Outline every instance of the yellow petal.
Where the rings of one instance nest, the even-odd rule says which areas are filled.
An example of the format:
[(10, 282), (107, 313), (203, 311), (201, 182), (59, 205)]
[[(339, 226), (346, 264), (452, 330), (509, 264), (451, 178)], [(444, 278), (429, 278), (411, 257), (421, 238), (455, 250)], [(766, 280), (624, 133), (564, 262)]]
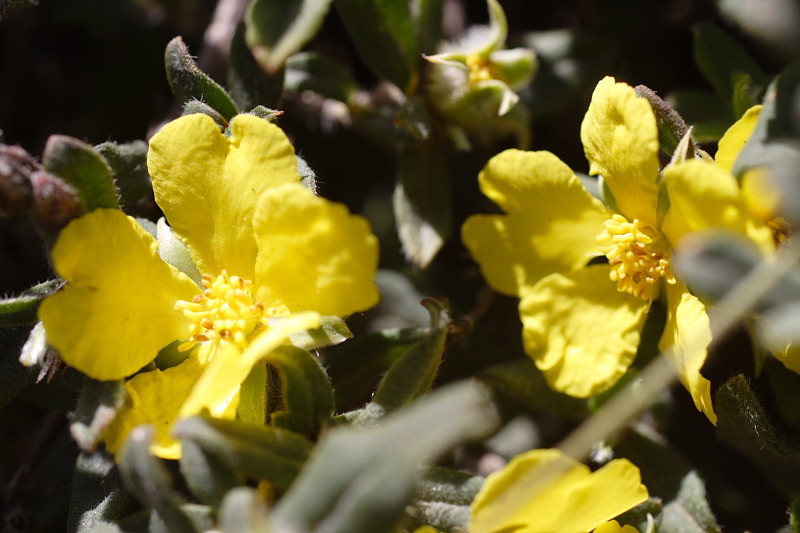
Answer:
[(516, 457), (503, 469), (489, 476), (473, 502), (469, 533), (496, 533), (513, 531), (517, 533), (583, 533), (588, 532), (647, 499), (648, 491), (641, 481), (639, 469), (625, 459), (615, 459), (593, 473), (584, 465), (577, 462), (555, 449), (529, 451)]
[(730, 173), (740, 152), (750, 138), (755, 127), (763, 107), (762, 105), (756, 105), (747, 110), (740, 119), (733, 124), (725, 133), (718, 143), (718, 149), (715, 158), (716, 164), (722, 169)]
[(61, 233), (51, 255), (57, 272), (69, 282), (62, 291), (46, 299), (40, 307), (39, 314), (47, 332), (49, 343), (57, 349), (66, 363), (97, 380), (116, 380), (130, 375), (155, 358), (159, 350), (171, 342), (186, 336), (187, 323), (182, 314), (173, 308), (177, 299), (190, 300), (201, 291), (189, 278), (161, 260), (158, 254), (156, 241), (136, 221), (117, 210), (98, 209), (71, 222)]
[(378, 260), (378, 243), (364, 217), (350, 214), (345, 206), (318, 197), (300, 185), (287, 185), (268, 190), (261, 197), (255, 214), (254, 227), (258, 243), (255, 283), (258, 299), (268, 305), (277, 301), (287, 306), (290, 311), (313, 310), (325, 315), (345, 316), (369, 308), (377, 303), (379, 294), (374, 281)]
[(259, 335), (243, 350), (232, 343), (222, 342), (217, 350), (213, 351), (203, 373), (180, 408), (179, 414), (181, 418), (201, 413), (204, 409), (208, 409), (214, 417), (231, 408), (231, 402), (255, 364), (280, 345), (286, 342), (289, 336), (300, 331), (320, 327), (320, 316), (315, 313), (297, 313), (287, 317), (276, 320)]
[(256, 203), (261, 192), (276, 185), (300, 181), (294, 149), (281, 129), (263, 119), (249, 115), (238, 115), (232, 122), (232, 136), (226, 138), (211, 118), (200, 113), (179, 118), (163, 127), (150, 141), (148, 165), (157, 201), (175, 233), (184, 239), (201, 273), (217, 274), (224, 268), (233, 274), (253, 280), (257, 248), (252, 228), (252, 221)]
[(744, 200), (748, 210), (765, 221), (771, 221), (776, 218), (777, 211), (781, 201), (782, 190), (774, 183), (768, 170), (762, 167), (755, 167), (744, 172), (741, 178), (741, 189)]
[(626, 371), (635, 358), (649, 303), (639, 298), (617, 290), (616, 284), (609, 279), (608, 265), (598, 265), (570, 273), (552, 275), (544, 278), (531, 289), (523, 293), (519, 308), (522, 321), (525, 350), (544, 374), (551, 387), (558, 391), (577, 397), (589, 397), (612, 387)]
[(674, 285), (667, 286), (667, 296), (668, 314), (664, 333), (659, 344), (659, 349), (663, 351), (670, 347), (674, 348), (674, 353), (670, 360), (674, 365), (679, 378), (690, 394), (698, 410), (704, 413), (712, 423), (716, 425), (717, 417), (712, 406), (710, 382), (700, 374), (707, 356), (707, 348), (711, 340), (711, 333), (708, 314), (704, 305), (695, 297), (689, 293), (685, 285), (680, 281)]
[(581, 136), (586, 156), (590, 164), (590, 173), (602, 175), (612, 192), (619, 210), (630, 220), (637, 219), (657, 228), (656, 212), (657, 202), (657, 185), (659, 162), (658, 130), (655, 115), (648, 101), (637, 96), (633, 88), (623, 83), (615, 83), (614, 78), (606, 77), (597, 86), (581, 127)]
[(155, 431), (151, 451), (157, 456), (168, 459), (179, 459), (181, 454), (180, 443), (171, 436), (170, 432), (178, 416), (179, 410), (203, 370), (203, 366), (197, 357), (191, 357), (180, 364), (163, 371), (155, 370), (138, 374), (124, 384), (128, 395), (128, 402), (118, 413), (105, 435), (106, 446), (108, 450), (115, 454), (120, 450), (130, 432), (136, 427), (143, 424), (151, 424)]
[(674, 248), (681, 238), (689, 232), (711, 229), (724, 229), (746, 235), (765, 253), (771, 253), (774, 247), (771, 230), (746, 210), (740, 189), (734, 177), (711, 162), (695, 159), (668, 166), (664, 171), (664, 178), (670, 201), (670, 206), (665, 216), (662, 230)]
[(527, 152), (516, 150), (507, 150), (491, 159), (478, 177), (482, 191), (507, 212), (509, 216), (495, 215), (478, 215), (470, 217), (462, 227), (462, 239), (481, 268), (488, 282), (498, 291), (518, 297), (523, 287), (533, 285), (541, 278), (554, 272), (570, 271), (584, 266), (592, 257), (600, 255), (595, 238), (602, 231), (603, 223), (608, 217), (606, 209), (584, 189), (580, 181), (566, 165), (550, 152)]

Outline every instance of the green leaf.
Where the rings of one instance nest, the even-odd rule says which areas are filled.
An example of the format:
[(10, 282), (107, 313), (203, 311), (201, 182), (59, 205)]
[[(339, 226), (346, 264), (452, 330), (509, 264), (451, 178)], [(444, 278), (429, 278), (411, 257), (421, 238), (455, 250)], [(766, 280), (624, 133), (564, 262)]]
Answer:
[(28, 289), (18, 296), (8, 297), (0, 299), (0, 327), (4, 327), (31, 324), (37, 321), (37, 311), (40, 304), (44, 298), (53, 294), (59, 290), (63, 284), (63, 280), (53, 279), (34, 286)]
[(126, 485), (144, 505), (152, 508), (171, 533), (197, 533), (198, 529), (190, 518), (185, 510), (181, 508), (180, 501), (172, 488), (172, 481), (162, 461), (154, 456), (150, 452), (153, 435), (153, 429), (149, 426), (139, 426), (132, 431), (122, 448), (118, 458), (121, 474)]
[(796, 533), (800, 532), (800, 499), (794, 499), (791, 504), (789, 511), (789, 523), (792, 533)]
[(589, 412), (585, 401), (554, 391), (546, 382), (543, 375), (529, 358), (525, 358), (497, 364), (490, 367), (481, 372), (478, 376), (480, 380), (488, 385), (499, 394), (506, 396), (530, 410), (555, 413), (574, 419), (580, 419), (586, 416)]
[[(214, 120), (219, 128), (224, 131), (229, 127), (228, 121), (218, 112), (209, 105), (201, 101), (193, 99), (190, 99), (183, 104), (182, 116), (194, 114), (205, 114)], [(229, 136), (229, 132), (225, 131), (226, 135)]]
[(293, 482), (311, 452), (312, 446), (311, 442), (303, 436), (287, 430), (237, 421), (193, 417), (181, 421), (174, 431), (176, 438), (180, 439), (182, 444), (189, 443), (194, 446), (207, 457), (211, 466), (217, 465), (221, 468), (230, 468), (245, 477), (267, 480), (280, 489), (287, 489)]
[(257, 62), (269, 75), (278, 72), (284, 65), (288, 57), (299, 50), (316, 34), (329, 10), (330, 0), (254, 0), (248, 7), (245, 17), (246, 30), (245, 39)]
[(231, 43), (230, 60), (228, 75), (228, 88), (231, 96), (240, 110), (250, 110), (260, 105), (270, 107), (276, 106), (282, 94), (284, 83), (284, 70), (280, 69), (273, 74), (269, 75), (261, 68), (247, 44), (245, 36), (245, 23), (239, 23)]
[(421, 57), (417, 48), (410, 3), (393, 0), (336, 0), (334, 4), (362, 59), (379, 77), (384, 78), (396, 85), (407, 94), (412, 93), (418, 81), (418, 67)]
[(411, 345), (419, 341), (427, 335), (429, 329), (420, 327), (387, 329), (355, 337), (350, 341), (322, 353), (322, 362), (329, 374), (334, 385), (336, 405), (339, 409), (352, 408), (357, 405), (362, 405), (371, 398), (376, 383), (380, 377), (390, 366), (392, 362), (403, 355)]
[(325, 423), (330, 420), (334, 410), (333, 390), (326, 374), (316, 357), (304, 350), (293, 346), (282, 346), (270, 353), (266, 358), (266, 363), (276, 368), (281, 378), (281, 390), (284, 409), (271, 413), (271, 423), (277, 426), (307, 435), (316, 434)]
[(236, 105), (223, 87), (201, 71), (189, 53), (188, 49), (181, 37), (176, 37), (167, 44), (165, 52), (165, 63), (167, 78), (172, 92), (179, 104), (183, 105), (192, 100), (196, 100), (206, 103), (220, 114), (226, 121), (230, 121), (238, 112)]
[(400, 127), (408, 131), (416, 141), (425, 141), (429, 139), (433, 132), (433, 121), (429, 111), (428, 105), (422, 97), (419, 97), (410, 99), (401, 106), (396, 116), (395, 123)]
[(104, 158), (89, 145), (77, 139), (62, 135), (53, 135), (48, 138), (42, 157), (45, 169), (63, 180), (77, 191), (78, 196), (86, 211), (91, 211), (97, 208), (120, 208), (116, 188), (110, 167)]
[(120, 193), (121, 203), (125, 206), (133, 206), (141, 199), (147, 196), (152, 196), (152, 186), (147, 167), (147, 157), (148, 145), (145, 141), (137, 140), (132, 142), (119, 144), (114, 142), (107, 142), (95, 146), (95, 150), (102, 155), (111, 168), (113, 177)]
[(737, 449), (764, 473), (766, 479), (785, 495), (795, 498), (800, 492), (800, 451), (786, 440), (776, 429), (770, 421), (761, 404), (751, 389), (747, 379), (740, 375), (729, 379), (717, 392), (715, 398), (715, 409), (718, 415), (717, 433), (721, 440)]
[(683, 479), (677, 498), (664, 506), (658, 530), (659, 533), (721, 533), (721, 529), (717, 523), (707, 501), (705, 485), (696, 472), (691, 471)]
[(321, 320), (321, 327), (313, 330), (305, 330), (290, 336), (291, 342), (297, 347), (308, 351), (339, 344), (353, 337), (352, 333), (343, 319), (336, 316), (324, 316)]
[(132, 499), (130, 493), (125, 489), (113, 456), (106, 451), (97, 451), (92, 453), (82, 452), (77, 459), (73, 476), (67, 531), (83, 531), (119, 519), (126, 511)]
[(426, 142), (409, 144), (401, 155), (398, 164), (398, 176), (393, 198), (393, 208), (399, 235), (405, 256), (415, 265), (421, 268), (427, 267), (441, 248), (452, 231), (452, 205), (449, 175), (443, 149), (432, 139)]
[(368, 428), (335, 427), (326, 432), (308, 464), (295, 483), (274, 508), (271, 517), (276, 530), (310, 531), (324, 524), (324, 530), (331, 533), (387, 533), (392, 530), (414, 493), (414, 481), (418, 467), (431, 461), (459, 443), (486, 436), (497, 427), (499, 420), (487, 389), (474, 382), (463, 382), (442, 387), (427, 397), (383, 419), (379, 425)]
[(665, 101), (649, 88), (643, 85), (635, 86), (636, 95), (647, 99), (651, 105), (656, 117), (658, 129), (660, 146), (663, 151), (670, 156), (674, 153), (689, 130), (689, 128), (683, 118)]
[(84, 451), (93, 452), (101, 439), (104, 432), (115, 418), (118, 409), (124, 404), (126, 393), (121, 380), (115, 381), (99, 381), (86, 377), (78, 399), (78, 403), (71, 417), (70, 432), (80, 448)]
[[(736, 111), (733, 106), (737, 80), (743, 75), (748, 76), (756, 91), (763, 90), (767, 82), (767, 77), (758, 64), (741, 44), (736, 41), (732, 36), (713, 23), (705, 22), (697, 24), (694, 28), (694, 52), (696, 64), (714, 89), (717, 94), (727, 105), (732, 113)], [(741, 115), (734, 115), (735, 119)]]
[(320, 54), (313, 52), (300, 52), (289, 58), (286, 64), (285, 77), (285, 89), (292, 92), (313, 91), (327, 98), (347, 103), (357, 90), (357, 84), (350, 74), (338, 63)]
[(382, 380), (373, 398), (372, 403), (378, 404), (387, 412), (393, 411), (428, 393), (438, 372), (445, 346), (445, 342), (450, 322), (449, 314), (441, 303), (432, 299), (427, 299), (423, 302), (431, 316), (431, 326), (428, 334), (392, 365)]

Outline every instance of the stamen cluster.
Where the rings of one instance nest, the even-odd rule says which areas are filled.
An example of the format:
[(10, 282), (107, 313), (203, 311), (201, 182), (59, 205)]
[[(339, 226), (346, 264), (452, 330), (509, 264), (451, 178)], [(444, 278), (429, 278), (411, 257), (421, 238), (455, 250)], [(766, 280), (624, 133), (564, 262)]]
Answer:
[(248, 344), (248, 335), (253, 332), (257, 325), (273, 314), (261, 303), (253, 300), (252, 281), (236, 276), (228, 276), (228, 272), (224, 270), (215, 278), (205, 273), (202, 278), (203, 292), (194, 297), (191, 302), (180, 300), (176, 302), (175, 308), (183, 311), (184, 316), (191, 321), (189, 328), (189, 339), (179, 346), (180, 351), (190, 350), (197, 343), (211, 341), (218, 343), (224, 341), (232, 342), (243, 348)]
[(646, 300), (653, 299), (657, 282), (662, 276), (668, 284), (676, 283), (671, 267), (671, 263), (668, 252), (655, 250), (654, 242), (658, 239), (646, 231), (656, 232), (635, 219), (631, 222), (619, 214), (614, 214), (611, 219), (605, 220), (604, 231), (596, 237), (599, 249), (606, 255), (611, 266), (610, 279), (618, 283), (618, 290), (625, 292)]

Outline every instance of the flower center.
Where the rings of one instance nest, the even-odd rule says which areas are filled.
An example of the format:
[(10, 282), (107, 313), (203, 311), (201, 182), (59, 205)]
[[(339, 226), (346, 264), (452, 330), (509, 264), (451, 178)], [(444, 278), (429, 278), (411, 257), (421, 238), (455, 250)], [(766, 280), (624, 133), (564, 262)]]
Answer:
[(480, 82), (495, 79), (500, 79), (500, 75), (499, 71), (491, 60), (487, 57), (483, 57), (477, 54), (467, 56), (466, 62), (469, 72), (469, 82), (471, 86)]
[(671, 267), (671, 263), (668, 251), (659, 250), (656, 244), (660, 240), (656, 231), (635, 219), (631, 222), (621, 215), (616, 214), (604, 222), (604, 231), (596, 237), (599, 249), (606, 255), (611, 266), (610, 279), (618, 283), (618, 290), (648, 300), (653, 299), (657, 280), (662, 277), (670, 284), (676, 283)]
[(215, 278), (208, 274), (202, 276), (203, 292), (194, 297), (191, 302), (180, 300), (176, 302), (175, 308), (182, 311), (185, 317), (191, 321), (189, 328), (189, 338), (178, 347), (179, 351), (187, 351), (197, 343), (211, 341), (217, 343), (225, 341), (234, 343), (243, 348), (248, 345), (248, 337), (259, 324), (264, 324), (271, 317), (282, 313), (276, 307), (268, 308), (253, 298), (253, 282), (237, 276), (229, 276), (225, 269)]

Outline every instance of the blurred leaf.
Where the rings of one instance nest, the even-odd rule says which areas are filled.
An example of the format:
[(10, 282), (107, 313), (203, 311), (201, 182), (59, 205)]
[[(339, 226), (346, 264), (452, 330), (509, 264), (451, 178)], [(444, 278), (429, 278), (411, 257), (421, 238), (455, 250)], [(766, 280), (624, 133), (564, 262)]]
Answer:
[(487, 368), (478, 374), (478, 378), (489, 386), (499, 394), (510, 398), (527, 409), (546, 412), (554, 413), (574, 419), (580, 419), (586, 416), (589, 412), (585, 401), (554, 391), (546, 382), (543, 375), (529, 358), (525, 358), (497, 364)]
[[(20, 360), (23, 356), (27, 346), (29, 351), (35, 347), (30, 344), (38, 344), (37, 351), (41, 348), (40, 337), (43, 329), (35, 327), (29, 332), (22, 328), (17, 328), (3, 331), (3, 340), (5, 344), (0, 352), (0, 407), (5, 406), (36, 381), (41, 366), (36, 364), (32, 365), (22, 364)], [(20, 348), (21, 343), (23, 355), (18, 356), (17, 352)], [(27, 335), (28, 341), (24, 341)]]
[(240, 484), (241, 480), (232, 466), (230, 457), (220, 456), (213, 448), (210, 454), (196, 440), (189, 438), (181, 438), (181, 455), (179, 463), (181, 472), (188, 486), (194, 495), (204, 503), (216, 508), (220, 505), (225, 495), (232, 489)]
[(167, 45), (165, 52), (165, 63), (167, 78), (173, 94), (180, 105), (184, 105), (191, 100), (197, 100), (205, 103), (218, 112), (226, 121), (230, 121), (238, 112), (236, 105), (223, 87), (201, 71), (189, 53), (188, 49), (180, 36), (172, 39)]
[(246, 31), (245, 38), (256, 60), (268, 74), (274, 74), (282, 68), (289, 56), (298, 51), (314, 36), (321, 25), (330, 7), (330, 0), (254, 0), (248, 7), (245, 17)]
[(695, 471), (691, 471), (683, 479), (677, 498), (664, 506), (658, 530), (659, 533), (721, 533), (721, 529), (718, 525), (707, 501), (705, 485)]
[(428, 393), (441, 364), (450, 318), (448, 312), (440, 302), (432, 299), (428, 299), (423, 302), (430, 314), (431, 326), (427, 335), (417, 343), (391, 366), (379, 385), (372, 402), (383, 407), (386, 412), (391, 412), (410, 403), (419, 397)]
[(789, 510), (789, 520), (790, 530), (792, 533), (796, 533), (800, 532), (800, 499), (794, 499), (791, 503)]
[(248, 478), (264, 479), (281, 489), (287, 489), (297, 476), (311, 451), (312, 445), (310, 441), (301, 435), (282, 429), (236, 421), (193, 417), (180, 422), (173, 433), (182, 443), (191, 443), (206, 456), (210, 466), (217, 465), (221, 468), (229, 468)]
[(734, 117), (741, 117), (752, 106), (759, 104), (765, 88), (765, 80), (760, 84), (755, 83), (749, 74), (734, 75), (733, 82), (732, 105)]
[(354, 336), (343, 319), (336, 316), (324, 316), (322, 319), (322, 324), (320, 328), (312, 330), (307, 330), (291, 335), (291, 342), (297, 347), (306, 350), (313, 350), (342, 343)]
[(351, 97), (357, 90), (357, 84), (349, 73), (338, 63), (320, 54), (313, 52), (300, 52), (287, 59), (285, 74), (285, 86), (286, 90), (295, 92), (312, 91), (330, 99), (348, 103)]
[(0, 0), (0, 22), (4, 22), (8, 20), (24, 9), (38, 5), (38, 0)]
[(283, 409), (271, 414), (271, 422), (276, 426), (307, 435), (316, 434), (325, 423), (330, 420), (334, 410), (333, 390), (326, 374), (316, 357), (304, 350), (293, 346), (282, 346), (270, 353), (266, 359), (266, 363), (276, 368), (281, 378), (281, 389)]
[(172, 488), (172, 481), (161, 460), (152, 455), (150, 451), (153, 435), (153, 429), (149, 426), (139, 426), (132, 431), (122, 448), (118, 458), (120, 470), (125, 484), (143, 504), (153, 509), (166, 527), (170, 533), (198, 533), (198, 529), (185, 510), (181, 508), (180, 501)]
[(712, 86), (717, 94), (729, 107), (735, 118), (739, 117), (734, 107), (734, 98), (737, 80), (744, 76), (749, 77), (750, 83), (754, 92), (761, 92), (767, 83), (767, 77), (758, 64), (741, 44), (728, 33), (715, 24), (708, 22), (698, 23), (694, 28), (694, 53), (697, 66)]
[(519, 91), (520, 97), (535, 119), (546, 118), (557, 114), (575, 103), (605, 75), (613, 69), (619, 55), (614, 42), (597, 35), (578, 33), (574, 30), (559, 29), (546, 31), (525, 33), (522, 38), (522, 45), (535, 51), (539, 66), (537, 74), (529, 86)]
[(731, 123), (730, 113), (721, 102), (719, 98), (709, 91), (690, 89), (680, 89), (669, 93), (667, 100), (693, 129), (693, 138), (699, 143), (716, 141), (721, 138)]
[[(703, 235), (695, 235), (683, 241), (677, 249), (674, 261), (677, 269), (693, 293), (706, 302), (712, 303), (718, 300), (763, 260), (761, 254), (750, 241), (739, 235), (725, 232), (717, 232)], [(757, 308), (762, 311), (776, 305), (800, 299), (800, 271), (792, 271), (786, 276), (771, 290), (761, 298)]]
[(115, 381), (99, 381), (86, 377), (78, 399), (77, 406), (71, 416), (70, 432), (82, 451), (93, 452), (101, 439), (104, 432), (111, 423), (116, 415), (118, 409), (124, 404), (126, 393), (121, 380)]
[(428, 468), (416, 485), (414, 498), (412, 502), (414, 523), (418, 525), (426, 524), (432, 526), (439, 532), (466, 531), (469, 523), (471, 503), (484, 483), (484, 477), (459, 471), (435, 467)]
[(657, 495), (668, 502), (678, 497), (682, 486), (691, 469), (690, 465), (674, 448), (663, 435), (659, 434), (651, 427), (642, 423), (636, 423), (621, 434), (614, 444), (614, 449), (620, 457), (625, 457), (640, 468), (643, 482), (652, 495)]
[(334, 384), (336, 406), (340, 409), (352, 408), (356, 405), (362, 405), (371, 398), (375, 384), (392, 362), (403, 355), (409, 346), (421, 340), (427, 333), (427, 328), (414, 327), (387, 329), (355, 337), (350, 341), (322, 353), (322, 363), (329, 373)]
[(486, 436), (497, 427), (498, 418), (487, 390), (476, 383), (464, 382), (443, 387), (427, 397), (385, 418), (380, 425), (366, 429), (358, 428), (334, 427), (325, 434), (312, 458), (295, 483), (273, 509), (271, 520), (277, 530), (308, 531), (324, 524), (324, 531), (331, 533), (385, 533), (391, 531), (414, 493), (414, 478), (419, 465), (427, 463), (459, 443)]
[(0, 298), (0, 327), (5, 327), (29, 324), (34, 324), (37, 320), (37, 312), (39, 305), (43, 299), (58, 291), (64, 283), (59, 279), (53, 279), (31, 287), (18, 296)]
[(398, 178), (393, 197), (393, 207), (399, 236), (405, 256), (415, 265), (421, 268), (427, 267), (441, 248), (452, 231), (452, 205), (449, 174), (443, 151), (435, 139), (424, 142), (408, 144), (400, 157), (398, 164)]
[(132, 498), (125, 488), (123, 484), (112, 455), (104, 451), (97, 451), (92, 453), (82, 452), (78, 457), (73, 474), (70, 506), (67, 530), (71, 532), (82, 531), (119, 519), (127, 509)]
[[(211, 508), (207, 506), (190, 503), (180, 505), (180, 509), (191, 523), (195, 530), (205, 532), (212, 531), (213, 525), (213, 512)], [(175, 529), (172, 529), (172, 522), (166, 522), (159, 513), (151, 513), (149, 523), (148, 533), (174, 533)]]
[(721, 440), (738, 450), (763, 472), (767, 480), (787, 497), (794, 498), (800, 494), (800, 451), (786, 441), (783, 435), (778, 434), (744, 376), (740, 375), (729, 379), (715, 394), (715, 408), (718, 415), (717, 433)]
[(282, 94), (284, 83), (284, 70), (282, 69), (271, 75), (266, 74), (256, 60), (247, 44), (245, 36), (246, 29), (244, 23), (239, 23), (231, 43), (230, 60), (228, 75), (228, 88), (231, 96), (240, 110), (251, 110), (259, 105), (270, 107), (276, 106)]
[(42, 157), (45, 169), (63, 180), (77, 191), (78, 196), (87, 212), (98, 208), (119, 208), (117, 193), (110, 167), (103, 157), (89, 145), (77, 139), (62, 135), (53, 135), (48, 138)]
[(800, 21), (800, 7), (795, 0), (760, 0), (756, 2), (737, 0), (716, 0), (715, 4), (723, 16), (737, 25), (762, 45), (768, 45), (770, 53), (782, 59), (790, 59), (797, 56), (800, 49), (800, 36), (796, 30)]
[(788, 423), (792, 427), (800, 427), (800, 397), (797, 393), (800, 388), (800, 374), (789, 369), (773, 357), (767, 357), (764, 362), (764, 369), (776, 401), (775, 406), (784, 422)]
[(417, 48), (410, 3), (391, 0), (336, 0), (334, 4), (363, 61), (380, 77), (392, 82), (407, 94), (412, 93), (418, 81), (418, 65), (421, 57)]
[(429, 139), (433, 132), (433, 122), (426, 102), (421, 97), (410, 99), (400, 107), (395, 121), (397, 125), (411, 133), (415, 140), (420, 141), (425, 141)]
[(444, 0), (413, 0), (411, 10), (416, 36), (417, 49), (420, 54), (431, 54), (435, 52), (438, 44), (442, 38), (442, 33), (444, 9)]
[(253, 489), (249, 487), (238, 487), (229, 492), (223, 501), (218, 514), (218, 529), (223, 533), (270, 533), (271, 529), (267, 520), (268, 516), (267, 507), (263, 498)]

